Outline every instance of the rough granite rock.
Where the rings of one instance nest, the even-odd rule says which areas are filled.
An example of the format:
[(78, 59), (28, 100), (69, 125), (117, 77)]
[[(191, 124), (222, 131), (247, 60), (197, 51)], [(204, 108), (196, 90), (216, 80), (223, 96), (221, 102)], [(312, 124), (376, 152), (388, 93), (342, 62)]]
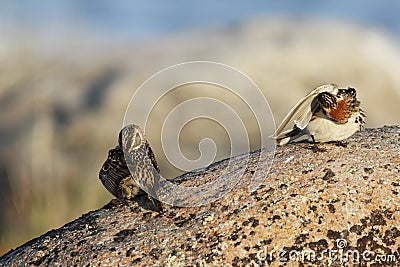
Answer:
[[(315, 152), (310, 144), (289, 145), (277, 148), (274, 162), (261, 187), (252, 193), (247, 189), (246, 180), (254, 171), (258, 152), (253, 152), (243, 180), (229, 193), (215, 202), (203, 206), (182, 208), (167, 206), (162, 214), (144, 209), (146, 198), (139, 199), (132, 207), (109, 204), (98, 210), (90, 212), (58, 229), (53, 230), (9, 252), (0, 258), (0, 266), (19, 266), (24, 264), (42, 266), (202, 266), (355, 266), (400, 266), (400, 126), (364, 130), (348, 140), (347, 146), (324, 144), (318, 145), (326, 152)], [(176, 180), (185, 185), (201, 184), (214, 178), (227, 161), (222, 161), (202, 170), (186, 174)], [(260, 158), (259, 165), (269, 164)]]

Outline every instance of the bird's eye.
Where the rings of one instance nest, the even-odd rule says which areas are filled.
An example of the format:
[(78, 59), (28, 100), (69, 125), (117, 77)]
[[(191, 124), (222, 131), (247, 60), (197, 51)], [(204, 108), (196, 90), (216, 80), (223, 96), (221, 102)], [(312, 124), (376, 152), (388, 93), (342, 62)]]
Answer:
[(346, 90), (344, 89), (339, 89), (337, 96), (339, 97), (346, 93)]
[(355, 96), (356, 94), (356, 90), (353, 88), (349, 87), (348, 90), (348, 94), (352, 96)]

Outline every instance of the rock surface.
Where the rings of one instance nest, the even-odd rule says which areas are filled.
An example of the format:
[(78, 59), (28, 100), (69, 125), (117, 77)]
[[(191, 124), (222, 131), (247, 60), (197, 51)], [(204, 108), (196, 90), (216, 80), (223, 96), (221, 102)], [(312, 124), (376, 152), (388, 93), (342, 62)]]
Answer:
[[(144, 209), (145, 197), (130, 207), (109, 204), (98, 210), (90, 212), (58, 229), (49, 232), (11, 251), (0, 258), (0, 266), (34, 265), (41, 266), (126, 266), (220, 266), (224, 265), (241, 266), (284, 266), (398, 266), (400, 261), (400, 126), (393, 126), (376, 129), (368, 129), (353, 136), (345, 146), (334, 144), (320, 144), (321, 151), (315, 152), (310, 144), (289, 145), (277, 148), (274, 162), (261, 187), (251, 194), (246, 186), (246, 179), (254, 170), (258, 151), (250, 155), (252, 159), (241, 182), (230, 192), (215, 202), (203, 206), (182, 208), (167, 206), (162, 214)], [(210, 180), (221, 171), (222, 161), (202, 170), (186, 174), (178, 180), (185, 185), (194, 184)], [(266, 166), (270, 163), (260, 159), (257, 164)]]

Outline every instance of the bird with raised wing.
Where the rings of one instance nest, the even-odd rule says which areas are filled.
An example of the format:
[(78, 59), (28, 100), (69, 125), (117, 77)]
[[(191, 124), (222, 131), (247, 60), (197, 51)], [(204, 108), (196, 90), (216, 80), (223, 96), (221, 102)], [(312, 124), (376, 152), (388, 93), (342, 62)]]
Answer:
[(129, 204), (130, 201), (137, 196), (145, 193), (144, 188), (150, 195), (148, 196), (158, 210), (162, 209), (160, 201), (152, 196), (156, 196), (156, 189), (158, 185), (159, 175), (159, 169), (153, 152), (140, 127), (133, 124), (124, 127), (119, 133), (118, 144), (115, 148), (109, 150), (107, 159), (103, 164), (99, 174), (99, 178), (107, 190), (125, 204)]
[[(276, 130), (272, 138), (276, 139), (278, 145), (307, 140), (314, 143), (319, 142), (341, 141), (348, 138), (356, 132), (363, 129), (365, 122), (365, 114), (360, 105), (360, 101), (357, 100), (356, 91), (354, 88), (340, 89), (334, 84), (327, 84), (318, 87), (311, 92), (298, 102), (290, 111)], [(293, 129), (285, 130), (292, 121), (294, 124)]]

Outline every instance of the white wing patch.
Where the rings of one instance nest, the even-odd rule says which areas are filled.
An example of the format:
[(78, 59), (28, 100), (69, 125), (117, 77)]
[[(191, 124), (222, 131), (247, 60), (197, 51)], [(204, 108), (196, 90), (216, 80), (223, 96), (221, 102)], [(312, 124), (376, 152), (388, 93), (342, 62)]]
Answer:
[(313, 101), (320, 93), (324, 92), (328, 92), (333, 94), (337, 94), (338, 88), (337, 84), (326, 84), (318, 87), (311, 92), (298, 102), (290, 111), (283, 120), (281, 124), (277, 128), (275, 132), (270, 138), (279, 138), (287, 134), (289, 131), (282, 132), (287, 126), (287, 125), (293, 121), (298, 128), (303, 129), (307, 126), (312, 117), (315, 106), (312, 106)]

